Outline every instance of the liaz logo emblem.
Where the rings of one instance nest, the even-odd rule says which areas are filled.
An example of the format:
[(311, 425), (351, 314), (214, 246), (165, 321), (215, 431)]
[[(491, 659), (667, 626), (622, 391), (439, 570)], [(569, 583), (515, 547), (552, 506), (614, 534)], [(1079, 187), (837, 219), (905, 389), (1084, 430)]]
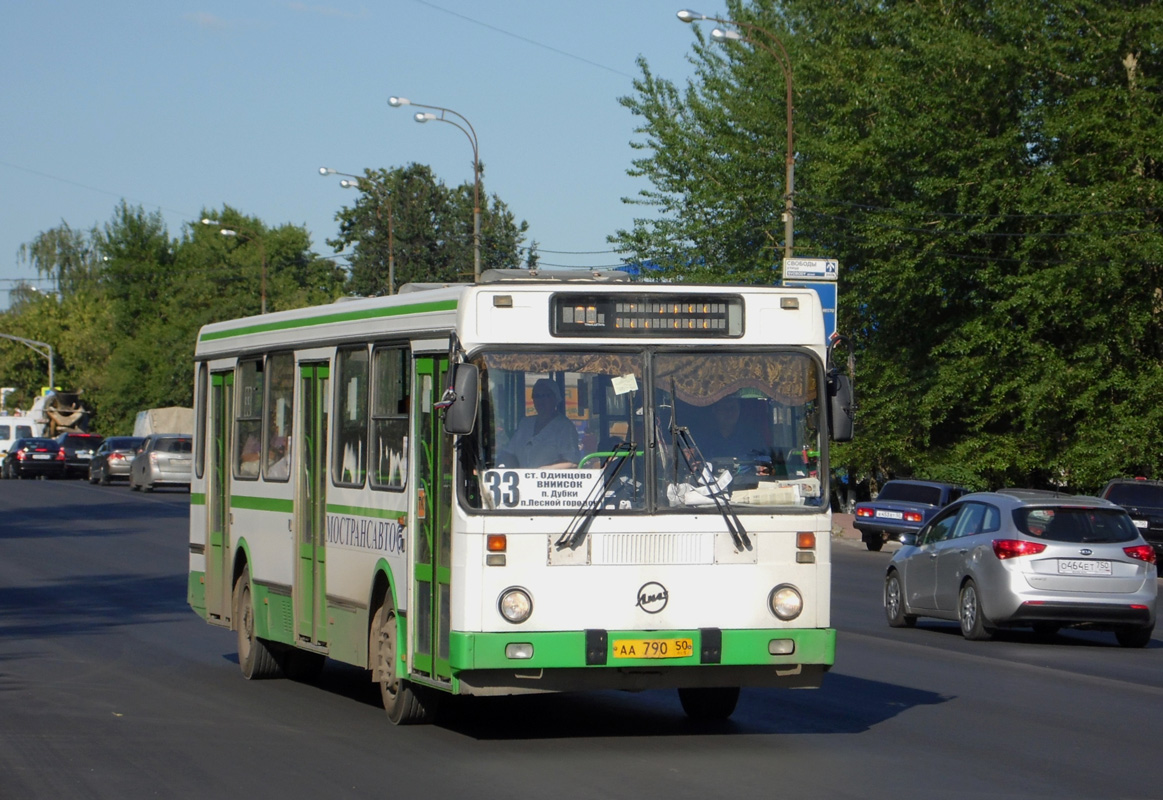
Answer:
[(1088, 556), (1092, 554), (1094, 550), (1087, 548), (1081, 548), (1079, 552), (1084, 556)]
[(649, 582), (642, 585), (638, 591), (636, 606), (649, 614), (656, 614), (660, 612), (666, 607), (668, 599), (668, 591), (662, 584), (655, 582)]

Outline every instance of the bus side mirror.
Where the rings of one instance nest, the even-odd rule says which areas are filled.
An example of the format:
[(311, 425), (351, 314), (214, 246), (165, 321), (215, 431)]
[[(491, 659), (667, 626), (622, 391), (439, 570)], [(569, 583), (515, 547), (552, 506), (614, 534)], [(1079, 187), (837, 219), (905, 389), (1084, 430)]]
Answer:
[(833, 441), (842, 442), (852, 441), (855, 409), (852, 385), (849, 376), (833, 371), (828, 377), (827, 385), (829, 400), (828, 414), (830, 434)]
[(479, 372), (477, 366), (470, 364), (460, 363), (454, 365), (451, 383), (452, 397), (448, 398), (449, 402), (444, 411), (443, 422), (444, 431), (449, 434), (466, 435), (473, 432), (478, 409), (478, 394)]

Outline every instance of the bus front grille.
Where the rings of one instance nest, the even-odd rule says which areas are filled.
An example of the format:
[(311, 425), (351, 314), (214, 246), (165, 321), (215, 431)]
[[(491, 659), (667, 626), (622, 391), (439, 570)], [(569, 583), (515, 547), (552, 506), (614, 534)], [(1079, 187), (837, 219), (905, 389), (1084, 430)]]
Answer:
[(668, 533), (626, 533), (593, 535), (592, 564), (599, 565), (699, 564), (712, 564), (714, 560), (714, 537), (705, 533), (672, 532)]

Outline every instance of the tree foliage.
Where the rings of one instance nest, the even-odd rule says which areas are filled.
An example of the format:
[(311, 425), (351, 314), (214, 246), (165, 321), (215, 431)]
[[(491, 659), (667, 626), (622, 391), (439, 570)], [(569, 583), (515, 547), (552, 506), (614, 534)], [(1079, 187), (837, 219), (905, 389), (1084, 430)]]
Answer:
[[(332, 302), (347, 292), (370, 295), (386, 293), (389, 213), (398, 283), (471, 279), (473, 271), (473, 183), (447, 189), (426, 166), (414, 164), (398, 170), (369, 170), (359, 182), (361, 190), (354, 207), (339, 212), (340, 238), (331, 242), (338, 249), (353, 246), (351, 276), (333, 260), (311, 252), (309, 231), (294, 225), (271, 226), (232, 207), (203, 211), (198, 222), (187, 224), (176, 238), (167, 230), (161, 215), (120, 202), (106, 225), (83, 232), (65, 223), (35, 236), (17, 255), (55, 285), (50, 294), (23, 285), (12, 291), (9, 310), (0, 313), (0, 333), (52, 345), (56, 387), (81, 392), (96, 431), (108, 434), (129, 433), (138, 410), (191, 403), (193, 388), (192, 356), (198, 331), (206, 323), (261, 314), (264, 299), (269, 312)], [(497, 196), (482, 197), (482, 269), (518, 267), (526, 228)], [(47, 360), (34, 349), (8, 339), (0, 339), (0, 370), (6, 386), (18, 388), (7, 400), (9, 408), (28, 408), (41, 388), (47, 386)], [(532, 247), (526, 264), (537, 261)]]
[(773, 34), (791, 57), (795, 112), (795, 255), (839, 259), (840, 325), (858, 347), (858, 440), (838, 453), (860, 471), (951, 478), (977, 486), (1024, 485), (1093, 489), (1119, 473), (1163, 476), (1163, 410), (1153, 400), (1163, 386), (1163, 230), (1160, 225), (1163, 145), (1163, 6), (1143, 0), (1082, 0), (1064, 5), (1013, 0), (984, 2), (728, 1), (726, 17), (740, 22), (745, 41), (714, 44), (698, 29), (692, 56), (696, 76), (682, 91), (641, 64), (643, 74), (623, 104), (642, 120), (634, 171), (653, 186), (630, 201), (659, 210), (611, 238), (621, 250), (660, 263), (668, 277), (768, 283), (778, 280), (786, 125), (784, 71), (756, 40)]
[[(40, 234), (20, 251), (44, 275), (52, 278), (58, 290), (50, 294), (23, 288), (15, 292), (9, 309), (0, 315), (0, 332), (50, 344), (54, 349), (55, 384), (64, 391), (81, 391), (83, 403), (93, 412), (93, 429), (109, 434), (130, 432), (136, 413), (144, 408), (192, 404), (192, 355), (198, 328), (209, 322), (260, 313), (264, 260), (267, 277), (267, 306), (270, 311), (332, 301), (342, 293), (344, 270), (311, 252), (309, 235), (302, 227), (287, 225), (272, 228), (227, 206), (220, 212), (203, 211), (221, 225), (191, 224), (177, 239), (171, 237), (159, 214), (150, 214), (121, 202), (105, 227), (82, 233), (65, 224)], [(16, 391), (9, 399), (9, 406), (29, 408), (38, 389), (47, 386), (47, 361), (30, 348), (0, 339), (0, 369)], [(237, 231), (237, 236), (221, 236), (223, 227)]]
[[(354, 182), (360, 194), (353, 205), (338, 211), (339, 235), (327, 241), (338, 253), (350, 247), (351, 270), (347, 288), (353, 294), (371, 297), (390, 293), (393, 276), (395, 289), (408, 282), (441, 282), (472, 281), (474, 269), (474, 186), (472, 182), (450, 189), (436, 178), (429, 167), (415, 163), (394, 170), (370, 169)], [(497, 196), (481, 196), (481, 270), (522, 267), (521, 245), (528, 227), (526, 222), (517, 223), (513, 214)]]

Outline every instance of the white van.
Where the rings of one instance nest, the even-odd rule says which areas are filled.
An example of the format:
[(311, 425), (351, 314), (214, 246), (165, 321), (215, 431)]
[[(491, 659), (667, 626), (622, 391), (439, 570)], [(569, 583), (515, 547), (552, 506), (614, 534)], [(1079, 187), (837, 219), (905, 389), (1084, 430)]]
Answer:
[(6, 455), (12, 442), (18, 439), (41, 436), (44, 427), (36, 418), (25, 416), (0, 416), (0, 460)]

